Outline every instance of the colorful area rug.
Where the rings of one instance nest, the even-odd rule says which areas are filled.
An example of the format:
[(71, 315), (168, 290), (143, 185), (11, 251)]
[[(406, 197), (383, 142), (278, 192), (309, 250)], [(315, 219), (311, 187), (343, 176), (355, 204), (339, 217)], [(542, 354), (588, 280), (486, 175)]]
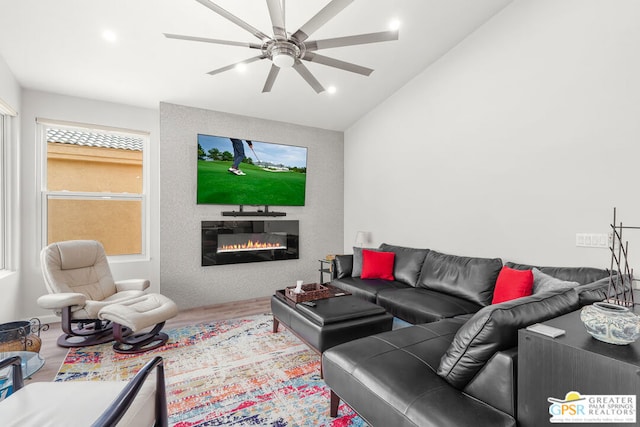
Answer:
[(103, 380), (128, 380), (152, 357), (159, 355), (165, 359), (165, 372), (170, 425), (180, 427), (205, 426), (341, 426), (367, 426), (348, 406), (341, 404), (338, 418), (329, 417), (330, 392), (324, 381), (320, 379), (320, 357), (283, 327), (277, 334), (272, 333), (272, 315), (265, 314), (241, 319), (218, 321), (164, 331), (171, 337), (164, 347), (139, 355), (123, 355), (115, 353), (110, 344), (70, 349), (54, 381)]

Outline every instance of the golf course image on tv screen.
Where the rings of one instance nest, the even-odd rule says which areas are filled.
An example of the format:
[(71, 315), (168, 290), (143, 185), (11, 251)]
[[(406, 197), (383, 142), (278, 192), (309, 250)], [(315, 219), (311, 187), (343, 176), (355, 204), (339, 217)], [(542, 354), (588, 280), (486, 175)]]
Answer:
[(236, 138), (198, 134), (197, 177), (197, 204), (204, 204), (286, 206), (303, 206), (305, 202), (307, 151), (306, 147), (295, 146)]

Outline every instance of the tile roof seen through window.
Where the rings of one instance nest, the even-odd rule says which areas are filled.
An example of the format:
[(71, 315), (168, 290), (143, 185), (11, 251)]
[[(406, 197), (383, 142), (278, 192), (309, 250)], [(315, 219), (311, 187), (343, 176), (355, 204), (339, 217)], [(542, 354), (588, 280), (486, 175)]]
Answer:
[(114, 134), (91, 132), (63, 129), (47, 128), (47, 142), (56, 143), (61, 143), (78, 145), (96, 147), (121, 149), (139, 151), (143, 151), (143, 139), (139, 137), (133, 137)]

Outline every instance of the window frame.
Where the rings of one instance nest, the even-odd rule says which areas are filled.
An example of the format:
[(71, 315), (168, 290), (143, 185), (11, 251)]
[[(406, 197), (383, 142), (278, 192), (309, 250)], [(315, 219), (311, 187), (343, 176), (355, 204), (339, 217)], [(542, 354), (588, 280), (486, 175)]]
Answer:
[[(48, 245), (48, 200), (53, 199), (80, 200), (121, 200), (126, 201), (137, 200), (141, 202), (141, 254), (107, 255), (111, 262), (150, 261), (150, 255), (149, 251), (150, 245), (150, 214), (148, 205), (149, 185), (149, 146), (150, 136), (149, 132), (91, 124), (37, 118), (37, 138), (39, 142), (39, 147), (37, 156), (39, 165), (37, 169), (40, 196), (38, 200), (37, 210), (40, 216), (38, 236), (39, 240), (38, 244), (41, 249)], [(142, 176), (143, 180), (142, 193), (121, 193), (74, 191), (49, 191), (47, 185), (47, 128), (64, 128), (81, 132), (97, 132), (139, 137), (143, 139), (142, 160)]]
[(0, 277), (17, 270), (18, 256), (15, 252), (16, 248), (15, 243), (16, 230), (19, 225), (17, 209), (18, 178), (16, 174), (17, 168), (17, 158), (16, 154), (17, 146), (16, 136), (14, 132), (15, 120), (19, 113), (1, 98), (0, 100)]

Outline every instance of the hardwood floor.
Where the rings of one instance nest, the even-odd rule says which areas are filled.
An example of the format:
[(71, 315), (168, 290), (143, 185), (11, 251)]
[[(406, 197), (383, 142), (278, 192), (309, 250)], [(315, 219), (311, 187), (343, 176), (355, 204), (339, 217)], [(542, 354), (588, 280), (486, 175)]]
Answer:
[[(180, 311), (176, 317), (167, 321), (164, 330), (214, 320), (220, 320), (236, 318), (270, 312), (270, 297), (263, 297), (254, 299), (196, 308)], [(52, 323), (47, 331), (41, 332), (42, 346), (39, 354), (45, 359), (45, 365), (27, 381), (37, 382), (52, 381), (55, 377), (66, 356), (68, 349), (57, 346), (56, 341), (58, 337), (62, 333), (59, 323)]]

